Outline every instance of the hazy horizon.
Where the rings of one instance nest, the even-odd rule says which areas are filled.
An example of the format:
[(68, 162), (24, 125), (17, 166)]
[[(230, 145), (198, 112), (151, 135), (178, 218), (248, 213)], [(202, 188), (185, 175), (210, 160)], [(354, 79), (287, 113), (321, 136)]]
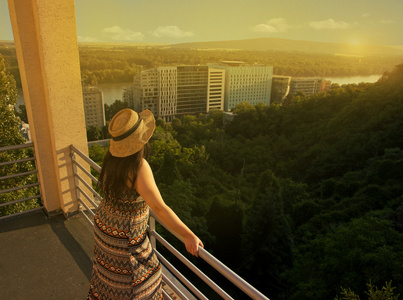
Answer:
[[(387, 0), (383, 2), (376, 0), (340, 0), (336, 2), (325, 2), (318, 0), (285, 0), (274, 3), (263, 0), (169, 0), (137, 1), (115, 0), (88, 0), (84, 1), (75, 1), (78, 42), (166, 44), (238, 40), (261, 38), (279, 38), (295, 40), (362, 45), (403, 46), (403, 18), (401, 18), (403, 10), (403, 0)], [(0, 0), (0, 40), (13, 40), (7, 2), (6, 0)]]

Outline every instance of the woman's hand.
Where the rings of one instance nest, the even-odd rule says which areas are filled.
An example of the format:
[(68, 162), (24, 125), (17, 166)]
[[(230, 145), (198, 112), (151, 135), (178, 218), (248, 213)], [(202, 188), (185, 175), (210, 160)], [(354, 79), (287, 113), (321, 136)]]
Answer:
[(204, 248), (204, 246), (202, 242), (196, 235), (192, 234), (187, 234), (189, 235), (185, 236), (185, 242), (186, 250), (191, 254), (197, 257), (199, 256), (198, 254), (199, 246), (203, 248)]

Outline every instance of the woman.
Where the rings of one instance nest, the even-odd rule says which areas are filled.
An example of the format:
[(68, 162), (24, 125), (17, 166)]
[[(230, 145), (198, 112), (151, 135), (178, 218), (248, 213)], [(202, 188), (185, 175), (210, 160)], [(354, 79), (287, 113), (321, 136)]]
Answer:
[(104, 159), (99, 181), (100, 186), (104, 192), (104, 197), (101, 202), (94, 218), (94, 231), (95, 235), (94, 260), (88, 299), (162, 299), (161, 282), (161, 266), (151, 246), (146, 232), (150, 208), (156, 213), (161, 220), (173, 230), (184, 238), (187, 251), (198, 257), (198, 246), (203, 247), (202, 242), (177, 216), (164, 202), (156, 185), (150, 166), (146, 160), (149, 149), (148, 142), (155, 128), (155, 119), (148, 109), (139, 114), (131, 109), (123, 109), (112, 118), (108, 129), (112, 137), (109, 150)]

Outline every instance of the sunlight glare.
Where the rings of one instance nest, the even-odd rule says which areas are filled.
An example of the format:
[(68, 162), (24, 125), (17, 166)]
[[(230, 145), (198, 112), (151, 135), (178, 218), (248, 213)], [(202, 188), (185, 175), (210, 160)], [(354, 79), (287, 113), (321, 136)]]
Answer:
[(361, 45), (360, 40), (357, 38), (353, 38), (350, 40), (350, 44), (356, 46)]

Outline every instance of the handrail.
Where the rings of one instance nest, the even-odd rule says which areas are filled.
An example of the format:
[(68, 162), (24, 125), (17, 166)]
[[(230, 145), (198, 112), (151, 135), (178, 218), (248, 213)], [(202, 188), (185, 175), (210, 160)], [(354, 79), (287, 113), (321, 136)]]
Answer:
[(168, 260), (155, 249), (156, 254), (161, 263), (175, 276), (186, 286), (190, 289), (190, 291), (200, 299), (207, 300), (209, 299), (197, 289), (192, 283), (175, 268)]
[[(35, 170), (26, 171), (18, 173), (13, 174), (9, 174), (0, 177), (0, 181), (3, 181), (11, 179), (34, 174), (38, 173), (38, 171), (35, 167), (36, 164), (35, 157), (20, 158), (20, 159), (2, 162), (0, 164), (1, 167), (13, 164), (17, 164), (25, 162), (33, 161)], [(0, 195), (18, 191), (41, 185), (38, 178), (36, 182), (31, 183), (2, 190), (0, 190)], [(27, 201), (38, 199), (42, 197), (40, 192), (36, 195), (31, 196), (27, 195), (23, 198), (1, 203), (0, 207), (4, 207)], [(34, 144), (31, 142), (23, 144), (0, 147), (0, 152), (8, 152), (21, 149), (28, 148), (33, 148)], [(0, 216), (0, 220), (28, 213), (39, 210), (43, 210), (44, 208), (41, 204), (41, 206), (29, 209), (19, 212), (15, 212), (4, 216)]]
[(30, 158), (21, 159), (13, 161), (8, 162), (4, 162), (0, 163), (0, 166), (3, 166), (15, 163), (25, 162), (30, 161), (34, 161), (35, 159), (34, 157), (30, 157)]
[(41, 184), (38, 182), (36, 183), (34, 183), (18, 187), (8, 189), (4, 190), (2, 190), (1, 189), (0, 194), (7, 193), (19, 190), (28, 188), (36, 186), (38, 186)]
[(194, 273), (208, 285), (219, 295), (224, 299), (228, 299), (229, 300), (234, 299), (230, 296), (215, 283), (206, 275), (193, 264), (184, 256), (156, 232), (154, 231), (149, 234), (151, 234), (156, 237), (159, 242), (167, 249), (173, 254)]
[(34, 174), (39, 172), (35, 169), (35, 170), (24, 172), (16, 174), (9, 175), (0, 177), (0, 180), (4, 180), (18, 177), (28, 175)]
[(82, 152), (77, 148), (73, 145), (71, 145), (71, 150), (76, 153), (92, 167), (93, 167), (96, 172), (101, 173), (101, 167), (98, 165), (91, 159)]
[(5, 146), (0, 148), (0, 152), (15, 150), (17, 150), (19, 149), (32, 147), (34, 146), (33, 142), (31, 142), (27, 143), (18, 145)]
[[(71, 145), (71, 155), (73, 163), (73, 169), (77, 187), (76, 188), (79, 201), (88, 212), (88, 214), (83, 211), (81, 206), (80, 211), (92, 225), (91, 217), (93, 218), (94, 214), (93, 210), (97, 208), (97, 204), (80, 188), (79, 184), (83, 184), (96, 198), (100, 199), (99, 194), (84, 181), (77, 173), (78, 167), (89, 177), (88, 171), (76, 161), (74, 154), (77, 154), (96, 171), (100, 173), (101, 169), (97, 164), (73, 145)], [(150, 208), (150, 224), (148, 230), (150, 235), (150, 239), (156, 239), (167, 249), (176, 256), (190, 269), (214, 290), (219, 295), (224, 299), (233, 299), (226, 292), (189, 261), (155, 231), (155, 226), (152, 226), (154, 220), (158, 221), (161, 225), (182, 242), (185, 240), (179, 235), (170, 229)], [(201, 258), (230, 281), (247, 295), (253, 299), (270, 300), (251, 285), (230, 269), (206, 250), (203, 248), (199, 247), (199, 257)], [(195, 295), (200, 299), (208, 299), (174, 267), (155, 249), (155, 251), (161, 263), (176, 276), (176, 278), (180, 281)], [(173, 283), (164, 276), (165, 282), (171, 287)], [(87, 205), (83, 200), (81, 195), (90, 202)], [(90, 177), (93, 182), (97, 182), (97, 179), (91, 175)], [(176, 290), (179, 294), (183, 293), (175, 287), (172, 290)]]
[[(269, 299), (261, 293), (252, 286), (220, 261), (207, 251), (203, 248), (199, 247), (199, 253), (198, 251), (199, 256), (220, 273), (249, 296), (253, 299)], [(173, 231), (161, 220), (159, 218), (151, 209), (149, 214), (154, 218), (166, 229), (177, 238), (184, 243), (184, 238)]]

